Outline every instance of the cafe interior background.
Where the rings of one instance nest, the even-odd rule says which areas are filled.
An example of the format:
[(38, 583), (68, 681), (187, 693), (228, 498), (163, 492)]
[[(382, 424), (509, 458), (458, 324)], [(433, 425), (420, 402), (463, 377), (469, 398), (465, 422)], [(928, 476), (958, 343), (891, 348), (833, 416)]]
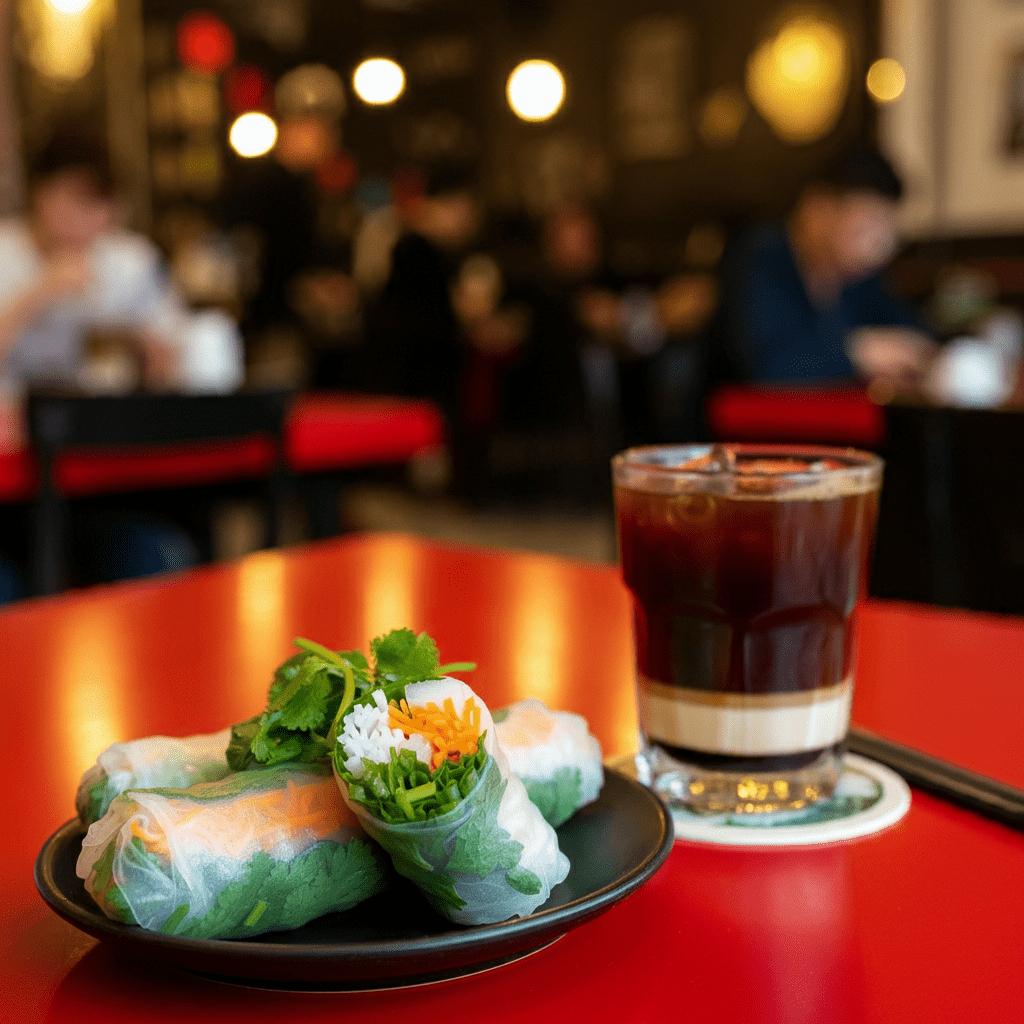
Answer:
[[(378, 528), (615, 560), (607, 456), (626, 444), (702, 440), (710, 435), (707, 399), (721, 383), (708, 371), (708, 338), (720, 298), (720, 265), (731, 240), (760, 218), (782, 213), (803, 184), (854, 144), (876, 144), (899, 168), (907, 190), (901, 207), (903, 245), (889, 271), (894, 288), (913, 304), (951, 357), (928, 395), (869, 395), (889, 416), (875, 445), (890, 461), (873, 587), (879, 595), (1024, 612), (1024, 492), (1014, 468), (1021, 452), (1020, 303), (1024, 299), (1024, 8), (1008, 0), (835, 0), (829, 4), (718, 0), (2, 0), (0, 33), (0, 210), (17, 211), (25, 199), (21, 152), (37, 147), (68, 118), (100, 126), (110, 151), (127, 225), (153, 238), (185, 299), (196, 309), (221, 309), (242, 326), (246, 389), (337, 390), (427, 397), (440, 405), (447, 422), (447, 441), (400, 467), (341, 475), (327, 482), (345, 528)], [(452, 323), (462, 353), (456, 367), (412, 374), (381, 340), (426, 309)], [(260, 506), (242, 493), (216, 501), (206, 558), (230, 557), (266, 542)], [(444, 249), (450, 274), (409, 320), (409, 297), (428, 294), (422, 280), (395, 282), (392, 254), (412, 227)], [(285, 542), (312, 535), (301, 506), (292, 507), (281, 526)], [(532, 60), (516, 91), (510, 75)], [(412, 265), (425, 279), (442, 264)]]

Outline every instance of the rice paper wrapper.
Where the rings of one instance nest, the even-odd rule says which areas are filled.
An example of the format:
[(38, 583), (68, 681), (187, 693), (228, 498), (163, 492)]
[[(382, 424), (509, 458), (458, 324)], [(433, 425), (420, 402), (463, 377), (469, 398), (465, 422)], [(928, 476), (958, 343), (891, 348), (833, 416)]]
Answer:
[(583, 806), (597, 799), (604, 781), (601, 744), (590, 732), (586, 719), (577, 714), (549, 709), (541, 700), (529, 697), (494, 713), (497, 738), (512, 770), (523, 782), (530, 798), (550, 824), (557, 828)]
[(390, 868), (376, 844), (368, 838), (345, 805), (327, 767), (257, 769), (234, 774), (221, 781), (181, 789), (131, 790), (114, 799), (105, 816), (88, 828), (77, 865), (77, 874), (106, 917), (168, 934), (200, 938), (244, 938), (270, 931), (297, 928), (324, 913), (346, 910), (384, 888)]
[(512, 773), (495, 734), (494, 723), (484, 702), (463, 682), (450, 678), (407, 685), (406, 699), (410, 706), (424, 706), (430, 701), (440, 706), (450, 697), (459, 715), (470, 696), (481, 710), (481, 732), (485, 730), (484, 747), (488, 754), (478, 784), (451, 812), (431, 819), (394, 825), (379, 820), (349, 796), (345, 781), (337, 779), (343, 795), (365, 829), (388, 853), (397, 872), (414, 882), (434, 909), (452, 922), (469, 925), (493, 923), (531, 914), (548, 899), (554, 886), (566, 879), (570, 866), (568, 858), (559, 850), (557, 836), (528, 797), (522, 782)]
[(103, 816), (114, 798), (129, 789), (185, 788), (197, 783), (220, 780), (230, 773), (226, 758), (226, 752), (231, 736), (231, 727), (216, 733), (180, 738), (154, 736), (111, 745), (98, 756), (96, 763), (85, 772), (80, 782), (76, 796), (76, 811), (86, 827)]

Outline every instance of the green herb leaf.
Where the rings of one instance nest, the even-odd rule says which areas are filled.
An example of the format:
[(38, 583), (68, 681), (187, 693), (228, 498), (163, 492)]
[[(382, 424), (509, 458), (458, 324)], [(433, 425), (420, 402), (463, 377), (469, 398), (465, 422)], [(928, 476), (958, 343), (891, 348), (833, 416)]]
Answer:
[(226, 752), (226, 759), (229, 767), (234, 772), (242, 771), (250, 767), (253, 763), (251, 745), (260, 727), (260, 715), (232, 726), (231, 737)]
[[(437, 678), (443, 674), (434, 642), (425, 632), (417, 635), (410, 629), (398, 629), (377, 638), (370, 644), (375, 663), (372, 672), (365, 656), (359, 651), (335, 652), (314, 641), (299, 637), (295, 642), (302, 650), (278, 667), (269, 691), (267, 707), (262, 716), (236, 727), (229, 750), (229, 763), (236, 771), (254, 764), (271, 765), (291, 760), (310, 763), (330, 755), (344, 716), (354, 702), (372, 701), (371, 690), (380, 689), (387, 700), (400, 698), (408, 683)], [(468, 668), (468, 662), (446, 667)]]
[(473, 662), (453, 662), (438, 667), (438, 672), (440, 676), (444, 676), (449, 675), (455, 672), (460, 672), (473, 671), (477, 668), (477, 664)]
[(289, 697), (281, 703), (279, 723), (282, 727), (292, 730), (316, 730), (325, 731), (325, 718), (332, 694), (337, 688), (337, 670), (315, 655), (306, 660), (302, 670), (288, 689)]
[[(299, 638), (296, 642), (304, 649), (279, 667), (269, 693), (267, 710), (260, 717), (249, 742), (250, 757), (244, 764), (241, 750), (234, 752), (234, 762), (247, 767), (253, 764), (272, 765), (294, 760), (309, 764), (328, 756), (329, 745), (333, 744), (334, 722), (357, 693), (363, 693), (373, 685), (366, 657), (359, 651), (333, 652), (314, 642)], [(241, 733), (238, 738), (239, 748), (245, 739)]]
[(417, 636), (410, 628), (394, 630), (371, 641), (371, 650), (375, 661), (374, 676), (375, 682), (402, 680), (406, 683), (438, 678), (440, 674), (440, 663), (435, 642), (424, 632)]
[(488, 756), (484, 746), (485, 733), (480, 736), (476, 753), (463, 755), (457, 763), (447, 760), (432, 771), (415, 757), (412, 750), (393, 751), (388, 763), (379, 763), (363, 759), (363, 776), (357, 778), (345, 768), (345, 754), (340, 744), (334, 747), (335, 770), (349, 787), (349, 795), (378, 819), (393, 824), (415, 820), (428, 820), (445, 813), (469, 794), (475, 786)]
[(530, 801), (537, 806), (545, 820), (556, 828), (570, 818), (582, 804), (581, 769), (573, 766), (563, 766), (548, 780), (523, 779)]

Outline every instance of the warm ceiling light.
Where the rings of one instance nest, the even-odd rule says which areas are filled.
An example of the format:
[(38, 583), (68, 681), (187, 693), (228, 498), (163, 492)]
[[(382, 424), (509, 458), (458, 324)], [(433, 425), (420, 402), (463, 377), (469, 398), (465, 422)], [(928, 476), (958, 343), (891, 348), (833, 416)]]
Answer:
[(765, 40), (750, 57), (747, 68), (747, 91), (755, 106), (779, 137), (789, 143), (806, 144), (821, 138), (833, 129), (842, 111), (848, 87), (850, 69), (849, 46), (845, 35), (837, 24), (809, 13), (790, 18), (772, 38)]
[(363, 61), (356, 69), (353, 76), (353, 88), (357, 95), (365, 102), (372, 105), (384, 105), (394, 101), (402, 94), (405, 84), (405, 76), (401, 67), (395, 62), (386, 58), (374, 58)]
[(229, 134), (230, 145), (241, 157), (257, 157), (268, 153), (273, 147), (277, 139), (277, 126), (269, 116), (258, 112), (250, 112), (242, 115), (233, 122)]
[(91, 4), (93, 0), (47, 0), (50, 6), (59, 13), (70, 16), (74, 16), (83, 13)]
[(867, 71), (866, 82), (867, 90), (874, 100), (881, 104), (889, 103), (895, 100), (903, 93), (906, 83), (905, 71), (899, 62), (890, 58), (882, 58), (874, 62)]
[(518, 65), (509, 76), (506, 93), (509, 104), (518, 117), (528, 121), (543, 121), (553, 116), (562, 105), (565, 95), (565, 81), (559, 69), (552, 63), (542, 60), (529, 60)]

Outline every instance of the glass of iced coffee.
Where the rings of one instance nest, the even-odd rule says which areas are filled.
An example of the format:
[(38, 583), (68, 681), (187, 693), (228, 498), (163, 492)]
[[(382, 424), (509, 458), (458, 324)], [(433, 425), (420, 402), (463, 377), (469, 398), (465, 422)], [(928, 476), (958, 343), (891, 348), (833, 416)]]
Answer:
[(853, 683), (856, 605), (866, 589), (883, 466), (878, 456), (849, 449), (735, 444), (649, 447), (626, 450), (612, 461), (622, 577), (632, 596), (638, 700), (642, 745), (638, 760), (639, 777), (667, 799), (699, 812), (760, 812), (800, 808), (830, 795), (840, 775), (842, 747), (848, 729)]

